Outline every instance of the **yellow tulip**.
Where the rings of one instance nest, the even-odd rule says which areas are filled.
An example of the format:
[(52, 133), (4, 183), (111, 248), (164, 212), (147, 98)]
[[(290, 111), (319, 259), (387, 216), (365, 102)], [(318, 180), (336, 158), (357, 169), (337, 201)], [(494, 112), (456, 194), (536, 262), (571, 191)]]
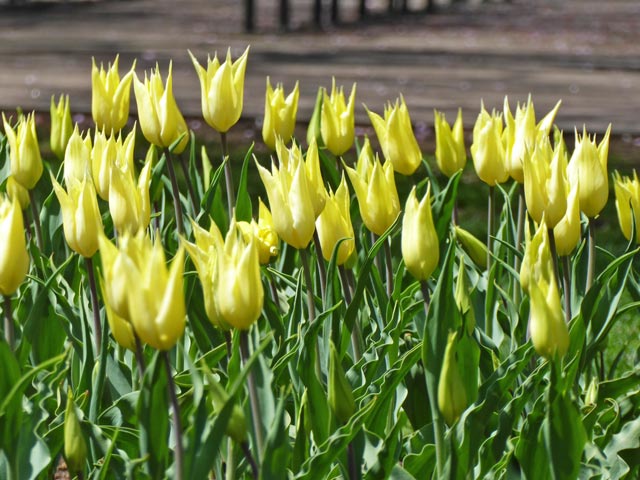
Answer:
[(29, 267), (29, 255), (27, 251), (24, 227), (23, 218), (19, 203), (17, 199), (10, 200), (4, 196), (0, 196), (0, 238), (2, 238), (0, 245), (0, 294), (6, 296), (10, 296), (17, 290), (26, 277)]
[(422, 281), (428, 279), (438, 265), (439, 257), (439, 243), (432, 216), (431, 208), (430, 183), (428, 183), (426, 194), (419, 203), (416, 197), (416, 187), (412, 188), (407, 200), (403, 219), (401, 249), (406, 268), (416, 279)]
[(19, 203), (22, 210), (24, 210), (29, 206), (30, 202), (29, 192), (11, 176), (7, 177), (6, 190), (8, 197), (12, 200), (17, 199)]
[(581, 240), (581, 223), (578, 193), (578, 186), (573, 184), (567, 198), (567, 208), (564, 216), (554, 228), (554, 234), (556, 245), (556, 251), (559, 256), (566, 256), (571, 254)]
[(294, 134), (298, 105), (299, 93), (299, 87), (297, 81), (292, 92), (285, 98), (283, 85), (279, 83), (274, 91), (271, 85), (268, 76), (265, 99), (265, 115), (262, 130), (262, 134), (264, 142), (271, 150), (275, 150), (276, 146), (276, 138), (279, 137), (287, 144)]
[(541, 223), (543, 215), (548, 228), (554, 228), (564, 216), (566, 211), (569, 186), (567, 176), (567, 163), (566, 154), (560, 143), (553, 151), (548, 137), (544, 137), (534, 147), (533, 154), (524, 156), (523, 165), (525, 198), (528, 212), (536, 223)]
[(103, 132), (96, 131), (94, 137), (93, 145), (91, 153), (91, 170), (94, 183), (98, 194), (104, 201), (109, 201), (111, 177), (113, 168), (118, 168), (124, 171), (133, 171), (134, 165), (135, 127), (123, 141), (120, 132), (117, 136), (113, 133), (108, 136)]
[(63, 165), (64, 169), (64, 176), (65, 182), (68, 186), (74, 180), (82, 182), (86, 176), (91, 177), (91, 159), (92, 143), (88, 131), (83, 138), (79, 130), (78, 126), (76, 125), (67, 145), (65, 152)]
[[(109, 302), (105, 301), (105, 307), (106, 315), (110, 330), (114, 338), (119, 345), (131, 351), (136, 351), (136, 346), (135, 335), (132, 324), (128, 320), (121, 317), (114, 311)], [(104, 280), (101, 283), (102, 296), (106, 299), (106, 292), (104, 288)]]
[(279, 252), (279, 239), (276, 231), (271, 213), (264, 203), (259, 198), (259, 217), (257, 223), (253, 222), (254, 228), (254, 234), (257, 241), (260, 263), (265, 264), (269, 263), (271, 257), (277, 256)]
[(414, 173), (422, 161), (422, 154), (414, 134), (407, 106), (402, 95), (392, 107), (390, 103), (385, 107), (384, 118), (366, 109), (371, 122), (376, 132), (385, 159), (391, 162), (395, 171), (406, 176)]
[(217, 301), (220, 313), (226, 324), (240, 330), (248, 330), (259, 317), (263, 306), (264, 293), (260, 273), (260, 267), (257, 247), (255, 237), (251, 234), (248, 239), (244, 236), (233, 220), (225, 239), (224, 248), (221, 252), (218, 270), (219, 278), (217, 293)]
[(458, 362), (456, 357), (457, 333), (453, 332), (449, 334), (438, 384), (438, 407), (447, 424), (451, 426), (457, 420), (467, 407), (467, 397), (465, 388), (459, 368)]
[(212, 128), (221, 133), (227, 132), (240, 118), (243, 106), (244, 79), (249, 47), (243, 53), (235, 62), (232, 62), (230, 49), (228, 49), (225, 62), (221, 64), (218, 59), (216, 54), (213, 60), (208, 58), (206, 69), (200, 65), (196, 58), (189, 52), (200, 81), (202, 110), (204, 119)]
[(640, 212), (640, 182), (638, 179), (635, 169), (633, 172), (633, 178), (623, 177), (617, 172), (614, 173), (614, 185), (616, 200), (616, 208), (620, 227), (623, 234), (627, 240), (630, 240), (635, 221), (636, 234), (635, 241), (640, 243), (640, 226), (637, 221), (637, 212)]
[(166, 83), (164, 87), (158, 65), (149, 77), (145, 74), (144, 83), (140, 81), (134, 72), (134, 88), (140, 126), (147, 141), (161, 148), (168, 148), (183, 135), (182, 139), (174, 149), (174, 153), (181, 153), (186, 147), (189, 141), (188, 130), (186, 123), (178, 107), (173, 94), (172, 81), (172, 63), (170, 63)]
[(59, 160), (63, 160), (67, 144), (72, 133), (73, 127), (70, 110), (69, 95), (61, 95), (57, 104), (55, 103), (53, 95), (51, 99), (50, 110), (50, 124), (51, 128), (50, 135), (50, 145), (53, 152)]
[(43, 171), (42, 161), (35, 126), (35, 118), (33, 112), (26, 117), (20, 114), (15, 131), (2, 113), (5, 132), (8, 141), (11, 166), (11, 174), (15, 179), (19, 183), (28, 190), (33, 189), (40, 178)]
[(130, 96), (130, 86), (134, 75), (135, 61), (127, 74), (121, 79), (118, 72), (118, 55), (112, 65), (110, 63), (105, 71), (101, 63), (99, 70), (96, 65), (95, 59), (92, 59), (92, 116), (98, 130), (117, 133), (126, 125), (129, 116)]
[(355, 136), (355, 121), (354, 116), (356, 84), (354, 83), (349, 97), (348, 104), (345, 100), (343, 88), (336, 89), (334, 77), (332, 84), (331, 96), (324, 91), (323, 96), (323, 101), (321, 113), (321, 133), (324, 144), (330, 152), (337, 156), (344, 154), (350, 149), (354, 142)]
[(85, 464), (87, 459), (88, 451), (86, 442), (76, 410), (71, 389), (69, 387), (68, 391), (64, 419), (64, 455), (68, 469), (72, 476), (83, 473), (85, 469)]
[(103, 225), (97, 202), (96, 192), (90, 177), (86, 177), (80, 182), (72, 177), (67, 184), (67, 191), (51, 176), (53, 187), (61, 207), (65, 237), (70, 248), (85, 258), (91, 258), (99, 248), (98, 237), (103, 230)]
[(125, 231), (134, 234), (147, 228), (150, 222), (150, 196), (149, 191), (151, 180), (152, 163), (148, 160), (139, 175), (137, 185), (134, 181), (133, 171), (126, 168), (122, 169), (117, 165), (113, 165), (111, 169), (109, 193), (109, 209), (116, 231), (120, 234)]
[(184, 249), (181, 245), (173, 259), (169, 270), (167, 266), (164, 251), (157, 235), (154, 244), (141, 230), (131, 246), (131, 237), (124, 235), (119, 237), (120, 253), (128, 256), (134, 268), (128, 273), (128, 278), (119, 281), (128, 280), (127, 289), (127, 296), (129, 318), (136, 333), (142, 341), (159, 350), (170, 350), (184, 331), (186, 319), (186, 310), (183, 289)]
[(578, 187), (580, 210), (588, 217), (596, 217), (606, 205), (609, 190), (607, 169), (608, 151), (611, 126), (610, 124), (600, 144), (596, 146), (595, 136), (592, 138), (587, 135), (585, 128), (581, 137), (576, 130), (576, 145), (568, 167), (569, 178), (571, 184), (577, 183)]
[(300, 249), (306, 248), (312, 238), (315, 228), (315, 208), (318, 208), (318, 198), (309, 181), (306, 167), (301, 158), (296, 152), (297, 147), (295, 145), (289, 150), (283, 149), (290, 154), (281, 156), (279, 169), (273, 164), (270, 172), (256, 162), (259, 173), (266, 190), (274, 222), (274, 228), (281, 239), (295, 248)]
[(344, 175), (343, 175), (339, 186), (335, 193), (330, 191), (325, 208), (316, 220), (316, 227), (320, 241), (321, 248), (323, 257), (328, 261), (331, 260), (334, 250), (341, 239), (346, 239), (340, 244), (336, 260), (337, 265), (343, 265), (351, 256), (355, 250), (355, 237), (350, 215), (350, 197), (349, 190)]
[(435, 155), (437, 164), (441, 172), (448, 177), (450, 177), (460, 170), (464, 169), (467, 159), (464, 141), (464, 130), (462, 116), (462, 110), (459, 108), (456, 120), (451, 128), (447, 122), (444, 114), (434, 110), (434, 121), (436, 141), (436, 148)]
[(362, 148), (355, 169), (345, 165), (345, 169), (349, 177), (357, 197), (362, 220), (369, 230), (378, 235), (382, 235), (393, 223), (400, 212), (400, 204), (395, 183), (393, 165), (389, 161), (381, 165), (376, 155), (374, 155), (368, 140), (367, 138)]
[(475, 169), (479, 178), (484, 182), (490, 186), (505, 182), (509, 176), (506, 164), (505, 151), (502, 141), (502, 120), (500, 115), (494, 112), (490, 115), (482, 105), (482, 109), (477, 119), (473, 131), (473, 142), (470, 148)]

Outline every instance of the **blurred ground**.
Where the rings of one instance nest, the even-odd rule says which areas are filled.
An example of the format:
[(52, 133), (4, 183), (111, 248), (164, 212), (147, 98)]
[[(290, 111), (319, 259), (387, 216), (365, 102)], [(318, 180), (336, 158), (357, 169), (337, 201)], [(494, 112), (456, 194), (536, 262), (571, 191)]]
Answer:
[(257, 0), (256, 34), (243, 33), (242, 2), (217, 0), (121, 0), (90, 3), (41, 3), (19, 8), (0, 7), (0, 110), (22, 109), (48, 111), (51, 94), (70, 93), (73, 112), (90, 114), (90, 60), (109, 62), (119, 53), (122, 74), (136, 58), (138, 74), (158, 63), (164, 72), (173, 58), (175, 95), (181, 108), (197, 128), (200, 115), (200, 87), (186, 49), (190, 49), (202, 62), (208, 53), (224, 52), (229, 45), (235, 57), (251, 44), (246, 80), (244, 117), (249, 122), (261, 122), (266, 76), (290, 89), (298, 79), (301, 87), (299, 119), (309, 118), (318, 86), (331, 86), (331, 76), (346, 87), (357, 81), (357, 119), (363, 125), (368, 123), (362, 103), (379, 113), (386, 102), (404, 94), (419, 137), (429, 140), (434, 108), (444, 110), (452, 120), (459, 105), (463, 109), (467, 126), (472, 125), (482, 100), (488, 108), (501, 108), (504, 95), (509, 95), (512, 105), (532, 94), (539, 116), (552, 107), (559, 98), (564, 101), (556, 122), (568, 132), (586, 123), (588, 130), (602, 132), (610, 121), (632, 151), (640, 151), (640, 1), (629, 0), (514, 1), (510, 3), (454, 4), (433, 15), (382, 15), (386, 1), (370, 0), (374, 16), (365, 22), (355, 22), (357, 0), (343, 1), (343, 25), (319, 31), (311, 27), (310, 0), (293, 0), (292, 32), (278, 34), (276, 0)]

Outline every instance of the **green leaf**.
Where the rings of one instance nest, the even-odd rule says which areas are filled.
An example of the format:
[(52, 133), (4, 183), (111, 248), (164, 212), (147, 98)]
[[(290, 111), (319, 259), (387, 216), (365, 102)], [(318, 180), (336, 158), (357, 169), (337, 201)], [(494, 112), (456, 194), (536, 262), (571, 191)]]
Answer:
[(248, 150), (244, 158), (238, 190), (236, 199), (235, 212), (235, 220), (251, 222), (252, 216), (252, 205), (251, 198), (247, 190), (248, 176), (249, 168), (252, 162), (252, 156), (254, 145), (252, 144)]

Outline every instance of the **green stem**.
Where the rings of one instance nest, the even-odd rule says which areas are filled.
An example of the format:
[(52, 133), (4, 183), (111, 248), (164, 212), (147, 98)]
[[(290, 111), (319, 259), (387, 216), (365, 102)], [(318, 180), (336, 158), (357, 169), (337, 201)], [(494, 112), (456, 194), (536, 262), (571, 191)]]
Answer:
[(248, 443), (246, 441), (241, 443), (241, 446), (246, 459), (249, 464), (251, 468), (254, 480), (257, 480), (259, 477), (259, 472), (257, 464), (253, 456), (249, 447)]
[(596, 254), (595, 245), (595, 221), (591, 216), (588, 220), (588, 261), (587, 276), (585, 293), (589, 291), (593, 283), (594, 276), (595, 270), (595, 258)]
[(186, 161), (182, 155), (178, 155), (179, 160), (183, 171), (187, 186), (189, 194), (194, 218), (198, 216), (199, 210), (197, 206), (198, 204), (197, 196), (190, 176), (189, 167)]
[[(517, 251), (520, 251), (523, 238), (524, 224), (526, 215), (525, 208), (525, 201), (522, 184), (520, 185), (518, 191), (518, 212), (515, 247)], [(521, 289), (520, 282), (516, 279), (514, 282), (513, 297), (514, 305), (518, 308), (521, 296)], [(514, 257), (514, 270), (519, 273), (521, 262), (520, 257), (516, 254)]]
[(227, 447), (227, 454), (225, 470), (225, 480), (235, 480), (236, 476), (236, 467), (234, 459), (234, 443), (231, 438), (228, 438)]
[(458, 209), (458, 205), (457, 198), (454, 202), (452, 213), (452, 222), (454, 226), (457, 225), (458, 225), (458, 213), (459, 215)]
[(4, 302), (4, 330), (5, 338), (11, 350), (13, 350), (15, 341), (15, 334), (13, 320), (12, 316), (11, 299), (9, 296), (3, 296)]
[(555, 238), (553, 227), (548, 229), (549, 244), (552, 262), (553, 269), (556, 282), (556, 286), (560, 284), (560, 280), (558, 266), (558, 259)]
[(232, 355), (232, 341), (231, 334), (229, 330), (225, 330), (223, 333), (224, 338), (226, 346), (227, 354), (227, 358), (230, 359)]
[(384, 244), (386, 271), (386, 280), (387, 294), (390, 300), (393, 292), (393, 270), (391, 248), (391, 239), (387, 238)]
[(564, 296), (565, 318), (566, 322), (569, 323), (572, 317), (571, 308), (571, 277), (569, 257), (567, 256), (562, 256), (563, 266), (563, 282)]
[(299, 249), (300, 255), (303, 266), (303, 272), (305, 280), (305, 284), (307, 291), (307, 296), (308, 318), (310, 325), (315, 321), (315, 305), (314, 298), (313, 285), (308, 254), (306, 249)]
[(100, 357), (101, 353), (102, 335), (99, 307), (96, 283), (94, 272), (92, 259), (85, 256), (85, 264), (88, 275), (93, 314), (94, 334), (96, 350), (96, 358)]
[(357, 480), (359, 477), (359, 467), (356, 461), (355, 449), (352, 441), (348, 445), (348, 466), (349, 476), (350, 480)]
[(169, 174), (172, 190), (177, 229), (179, 235), (184, 235), (184, 228), (182, 208), (180, 200), (180, 194), (174, 167), (172, 157), (168, 149), (166, 152), (167, 166)]
[(136, 347), (135, 354), (137, 366), (139, 373), (141, 382), (143, 378), (146, 370), (146, 363), (144, 357), (143, 351), (143, 347), (140, 339), (136, 332), (134, 332), (135, 346)]
[(321, 245), (320, 241), (319, 236), (316, 228), (313, 235), (314, 244), (316, 249), (317, 263), (319, 272), (320, 280), (320, 286), (323, 304), (324, 307), (326, 298), (326, 269), (324, 263), (324, 259)]
[(168, 351), (163, 351), (162, 356), (164, 361), (168, 384), (167, 382), (168, 391), (173, 412), (173, 426), (176, 444), (175, 447), (175, 480), (183, 480), (183, 460), (182, 427), (180, 415), (180, 409), (176, 392), (176, 388), (172, 373)]
[(227, 133), (220, 133), (224, 167), (228, 207), (229, 221), (233, 218), (234, 201), (235, 197), (232, 170), (230, 162), (227, 138)]
[(430, 304), (430, 295), (427, 282), (425, 281), (421, 281), (420, 284), (421, 291), (423, 295), (423, 303), (425, 315), (425, 319), (428, 316)]
[[(354, 357), (354, 363), (358, 363), (362, 357), (362, 338), (357, 315), (356, 315), (351, 333), (351, 340)], [(343, 289), (346, 305), (348, 307), (352, 303), (353, 293), (351, 285), (349, 281), (348, 275), (343, 265), (339, 266), (339, 273), (342, 281)]]
[(495, 186), (489, 186), (488, 204), (487, 227), (487, 272), (490, 272), (491, 268), (492, 258), (493, 243), (493, 239), (495, 220)]
[(38, 209), (35, 202), (35, 198), (34, 194), (32, 190), (28, 190), (30, 202), (30, 206), (33, 218), (34, 226), (35, 229), (37, 246), (41, 252), (44, 252), (43, 243), (43, 239), (41, 229), (40, 219)]
[[(247, 375), (247, 382), (249, 393), (252, 420), (256, 443), (258, 462), (262, 462), (262, 457), (264, 441), (263, 436), (261, 416), (260, 408), (255, 379), (253, 373), (250, 369)], [(240, 347), (243, 364), (247, 363), (250, 357), (248, 331), (242, 330), (240, 333)]]

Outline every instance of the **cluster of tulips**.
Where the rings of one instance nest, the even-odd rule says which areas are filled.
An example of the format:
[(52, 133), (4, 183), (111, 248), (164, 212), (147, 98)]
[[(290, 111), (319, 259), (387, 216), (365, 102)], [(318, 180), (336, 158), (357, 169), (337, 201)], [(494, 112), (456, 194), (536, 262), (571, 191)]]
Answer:
[[(270, 285), (273, 302), (279, 307), (287, 290), (279, 286), (268, 268), (282, 252), (280, 241), (299, 251), (308, 298), (308, 323), (316, 322), (316, 307), (327, 299), (326, 285), (321, 282), (322, 292), (315, 292), (308, 252), (313, 243), (321, 281), (329, 262), (339, 267), (347, 305), (354, 294), (353, 266), (360, 260), (351, 215), (352, 197), (347, 177), (357, 200), (361, 220), (375, 242), (381, 236), (386, 255), (375, 262), (386, 274), (387, 293), (391, 298), (395, 282), (389, 233), (401, 216), (401, 247), (403, 266), (420, 284), (426, 311), (433, 291), (433, 274), (439, 269), (441, 245), (432, 210), (432, 185), (422, 175), (403, 203), (399, 198), (394, 175), (414, 177), (425, 160), (413, 132), (404, 97), (387, 106), (382, 115), (366, 109), (384, 159), (383, 163), (367, 138), (357, 142), (354, 135), (355, 84), (347, 100), (342, 88), (320, 89), (308, 130), (306, 149), (293, 138), (299, 94), (298, 83), (287, 96), (281, 84), (273, 88), (267, 77), (263, 141), (274, 152), (270, 169), (254, 160), (268, 198), (268, 208), (260, 199), (257, 219), (236, 218), (236, 191), (226, 134), (241, 118), (248, 49), (233, 62), (229, 51), (224, 62), (209, 58), (205, 68), (190, 54), (201, 85), (203, 120), (221, 135), (227, 198), (227, 223), (210, 220), (201, 195), (212, 182), (210, 161), (203, 148), (204, 185), (192, 185), (191, 167), (180, 155), (190, 143), (189, 129), (173, 96), (171, 64), (164, 82), (158, 67), (140, 80), (134, 66), (120, 78), (117, 58), (107, 69), (92, 67), (92, 100), (93, 132), (82, 132), (72, 123), (68, 96), (51, 103), (51, 151), (63, 162), (60, 171), (50, 170), (51, 183), (61, 209), (64, 234), (69, 248), (86, 259), (94, 317), (93, 336), (96, 359), (108, 343), (102, 336), (99, 289), (111, 333), (120, 346), (135, 353), (141, 374), (145, 368), (144, 345), (161, 351), (169, 373), (172, 369), (169, 353), (183, 335), (189, 314), (184, 293), (185, 253), (191, 258), (201, 285), (208, 320), (223, 333), (230, 356), (235, 345), (231, 332), (237, 329), (243, 362), (248, 362), (253, 348), (248, 332), (264, 312), (264, 286)], [(581, 212), (588, 218), (589, 246), (587, 292), (594, 279), (595, 237), (593, 221), (609, 199), (607, 163), (610, 128), (599, 142), (585, 131), (575, 135), (575, 147), (571, 155), (554, 121), (560, 102), (538, 122), (531, 99), (518, 105), (513, 116), (506, 98), (503, 112), (481, 110), (475, 122), (470, 150), (477, 177), (489, 186), (488, 241), (480, 241), (460, 226), (455, 205), (452, 214), (452, 236), (481, 271), (490, 271), (494, 258), (496, 189), (511, 179), (522, 185), (515, 248), (525, 253), (513, 266), (519, 273), (521, 289), (530, 301), (529, 335), (537, 353), (551, 362), (559, 362), (569, 349), (569, 323), (572, 318), (567, 258), (582, 240)], [(13, 349), (20, 319), (12, 317), (11, 300), (30, 270), (30, 258), (22, 211), (31, 206), (36, 243), (43, 256), (49, 256), (39, 223), (43, 218), (33, 192), (44, 171), (33, 114), (3, 119), (11, 168), (0, 203), (0, 292), (4, 297), (4, 338)], [(428, 391), (433, 410), (439, 473), (443, 469), (441, 420), (452, 426), (472, 402), (456, 353), (457, 343), (476, 329), (469, 298), (467, 265), (462, 257), (456, 274), (455, 301), (464, 321), (438, 352), (441, 367), (436, 391)], [(435, 112), (436, 162), (442, 174), (453, 179), (465, 168), (467, 159), (461, 111), (451, 126), (441, 112)], [(173, 200), (178, 247), (168, 265), (161, 232), (150, 223), (165, 213), (156, 210), (151, 189), (153, 173), (166, 165)], [(330, 408), (342, 424), (348, 423), (357, 406), (333, 343), (327, 385)], [(614, 174), (617, 213), (624, 237), (639, 236), (632, 214), (640, 209), (640, 181)], [(70, 470), (83, 474), (87, 453), (72, 403), (67, 409), (65, 457)], [(256, 443), (251, 463), (257, 478), (264, 447), (252, 372), (247, 375)], [(176, 444), (176, 477), (181, 478), (183, 468), (179, 403), (169, 374)], [(357, 321), (352, 327), (350, 353), (355, 364), (361, 360), (364, 340)], [(138, 174), (135, 159), (137, 124), (150, 147)], [(132, 81), (139, 122), (126, 134)], [(352, 167), (340, 158), (358, 143), (357, 163)], [(231, 422), (240, 443), (247, 443), (242, 421)], [(327, 152), (334, 156), (330, 182), (325, 182)], [(493, 338), (493, 319), (483, 326), (486, 336)], [(102, 267), (96, 269), (91, 260), (99, 252)], [(531, 234), (527, 214), (536, 226)]]

